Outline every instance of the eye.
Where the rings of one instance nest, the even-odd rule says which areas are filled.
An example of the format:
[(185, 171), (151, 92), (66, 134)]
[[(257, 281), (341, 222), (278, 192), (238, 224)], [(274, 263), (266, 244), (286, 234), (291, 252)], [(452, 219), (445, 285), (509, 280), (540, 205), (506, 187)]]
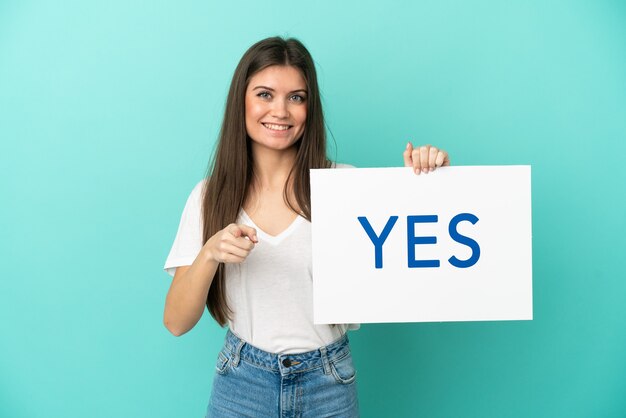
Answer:
[(261, 91), (261, 92), (257, 94), (257, 96), (263, 99), (267, 99), (271, 98), (271, 94), (267, 91)]
[(291, 100), (298, 103), (301, 103), (306, 101), (305, 97), (304, 97), (300, 95), (296, 94), (291, 96)]

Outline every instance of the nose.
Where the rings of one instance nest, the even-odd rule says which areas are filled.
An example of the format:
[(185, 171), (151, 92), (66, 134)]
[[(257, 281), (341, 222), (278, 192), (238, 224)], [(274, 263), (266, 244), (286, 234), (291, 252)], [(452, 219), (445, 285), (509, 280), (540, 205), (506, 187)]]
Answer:
[(272, 107), (271, 112), (271, 116), (275, 117), (279, 119), (285, 119), (289, 117), (289, 112), (287, 103), (283, 100), (275, 100)]

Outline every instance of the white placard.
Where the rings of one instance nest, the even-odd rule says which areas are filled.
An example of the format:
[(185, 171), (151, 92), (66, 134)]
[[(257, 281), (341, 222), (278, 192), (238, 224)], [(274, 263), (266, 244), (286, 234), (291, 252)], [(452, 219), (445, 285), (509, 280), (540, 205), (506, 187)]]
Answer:
[(314, 303), (314, 320), (315, 324), (404, 322), (508, 320), (532, 320), (532, 247), (530, 166), (442, 167), (431, 173), (416, 175), (408, 168), (311, 169)]

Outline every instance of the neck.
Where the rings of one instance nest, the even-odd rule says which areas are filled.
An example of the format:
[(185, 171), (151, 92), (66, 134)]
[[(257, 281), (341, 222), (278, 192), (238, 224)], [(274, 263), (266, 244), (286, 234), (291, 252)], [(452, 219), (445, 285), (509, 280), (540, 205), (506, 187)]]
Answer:
[(297, 150), (295, 146), (285, 150), (274, 150), (256, 145), (252, 143), (252, 153), (255, 176), (254, 182), (259, 189), (264, 190), (273, 190), (278, 189), (282, 190), (290, 171), (295, 163)]

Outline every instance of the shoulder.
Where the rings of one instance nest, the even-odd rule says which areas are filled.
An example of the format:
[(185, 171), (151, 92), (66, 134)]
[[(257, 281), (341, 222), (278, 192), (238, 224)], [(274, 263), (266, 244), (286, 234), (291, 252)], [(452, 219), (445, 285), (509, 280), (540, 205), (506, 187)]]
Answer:
[(198, 181), (192, 190), (191, 194), (201, 194), (207, 181), (206, 177), (205, 179), (204, 177), (202, 180)]
[(191, 191), (188, 198), (188, 202), (196, 204), (198, 204), (201, 202), (204, 191), (205, 185), (207, 181), (207, 179), (205, 178), (197, 182)]

